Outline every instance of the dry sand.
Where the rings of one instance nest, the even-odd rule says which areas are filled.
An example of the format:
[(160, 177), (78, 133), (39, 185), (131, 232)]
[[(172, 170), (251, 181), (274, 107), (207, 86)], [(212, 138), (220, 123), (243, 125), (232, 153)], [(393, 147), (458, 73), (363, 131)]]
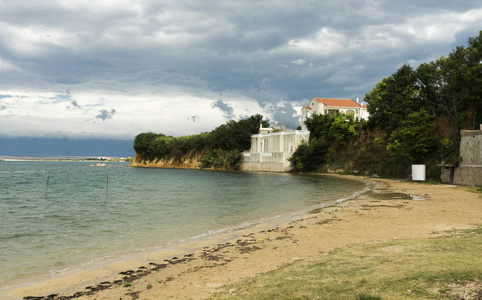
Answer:
[(124, 262), (97, 269), (69, 275), (11, 291), (9, 295), (21, 298), (27, 296), (53, 296), (44, 299), (62, 299), (62, 296), (74, 296), (78, 299), (205, 299), (217, 291), (223, 290), (226, 285), (273, 270), (294, 261), (327, 254), (334, 249), (357, 243), (384, 241), (395, 239), (428, 238), (444, 230), (470, 228), (482, 223), (482, 196), (472, 188), (367, 178), (353, 177), (354, 179), (367, 181), (371, 189), (357, 198), (320, 211), (314, 211), (301, 219), (272, 229), (251, 228), (240, 237), (231, 241), (207, 245), (192, 245), (193, 252), (152, 253), (140, 260)]

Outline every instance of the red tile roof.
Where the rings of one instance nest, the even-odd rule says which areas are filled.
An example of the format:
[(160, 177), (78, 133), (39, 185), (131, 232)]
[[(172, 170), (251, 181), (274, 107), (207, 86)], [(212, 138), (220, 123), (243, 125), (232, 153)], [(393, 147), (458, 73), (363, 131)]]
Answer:
[(313, 98), (317, 101), (326, 105), (326, 106), (335, 107), (351, 107), (355, 108), (357, 107), (361, 107), (361, 105), (350, 99), (342, 99), (324, 98)]

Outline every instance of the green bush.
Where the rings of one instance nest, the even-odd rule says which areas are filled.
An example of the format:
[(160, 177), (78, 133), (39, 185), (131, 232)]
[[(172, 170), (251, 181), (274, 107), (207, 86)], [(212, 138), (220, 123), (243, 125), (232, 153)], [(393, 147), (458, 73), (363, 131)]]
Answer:
[(346, 140), (357, 135), (357, 123), (353, 116), (340, 113), (341, 114), (327, 114), (323, 115), (315, 113), (305, 121), (307, 128), (310, 132), (310, 140), (317, 139), (322, 139), (326, 141), (334, 141), (341, 145)]
[(357, 132), (358, 123), (351, 115), (341, 114), (329, 114), (323, 115), (315, 113), (305, 121), (307, 128), (310, 132), (310, 140), (309, 144), (303, 144), (298, 147), (289, 160), (293, 168), (293, 172), (304, 172), (316, 170), (322, 166), (331, 159), (335, 152), (334, 149), (342, 146), (352, 139), (357, 136)]
[(320, 140), (312, 140), (308, 146), (306, 143), (301, 144), (292, 155), (289, 160), (293, 167), (293, 172), (304, 172), (316, 170), (326, 162), (327, 155), (330, 151), (329, 144)]
[(387, 145), (387, 150), (392, 153), (400, 152), (400, 154), (407, 157), (412, 163), (422, 163), (435, 150), (438, 141), (434, 134), (435, 125), (433, 123), (433, 117), (428, 114), (424, 109), (422, 109), (418, 112), (413, 112), (409, 114), (405, 120), (401, 122), (400, 128), (392, 133), (392, 139), (394, 140)]
[(206, 168), (227, 169), (235, 170), (239, 170), (241, 166), (242, 162), (242, 153), (237, 150), (208, 149), (201, 155), (200, 161), (201, 163), (201, 167)]

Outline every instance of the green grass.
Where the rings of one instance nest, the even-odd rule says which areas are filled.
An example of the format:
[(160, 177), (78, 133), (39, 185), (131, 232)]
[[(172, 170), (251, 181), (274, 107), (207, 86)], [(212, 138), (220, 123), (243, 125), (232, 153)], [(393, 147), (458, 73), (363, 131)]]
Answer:
[(476, 192), (478, 193), (482, 193), (482, 187), (477, 186), (476, 188)]
[(482, 226), (476, 229), (464, 231), (452, 231), (439, 238), (428, 239), (401, 240), (382, 243), (356, 245), (339, 249), (325, 256), (295, 263), (264, 275), (239, 284), (226, 287), (224, 292), (216, 294), (212, 299), (463, 299), (473, 299), (478, 294), (482, 298)]

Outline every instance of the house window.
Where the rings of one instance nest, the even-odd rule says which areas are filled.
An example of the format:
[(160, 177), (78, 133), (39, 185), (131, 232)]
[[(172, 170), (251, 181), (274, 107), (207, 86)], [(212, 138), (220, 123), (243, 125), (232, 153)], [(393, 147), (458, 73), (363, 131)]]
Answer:
[(353, 110), (347, 110), (346, 113), (348, 115), (355, 115), (355, 111)]

